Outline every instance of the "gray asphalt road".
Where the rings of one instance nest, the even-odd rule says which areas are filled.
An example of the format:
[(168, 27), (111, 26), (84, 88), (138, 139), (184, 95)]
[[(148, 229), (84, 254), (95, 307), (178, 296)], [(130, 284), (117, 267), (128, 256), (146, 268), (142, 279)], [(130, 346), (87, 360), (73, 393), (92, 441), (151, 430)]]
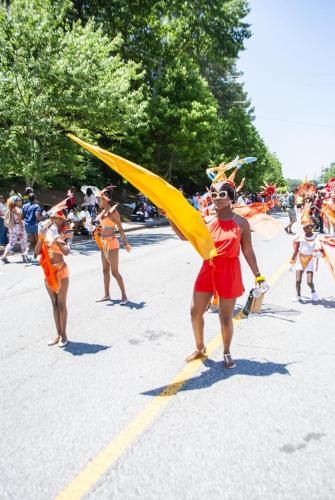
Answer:
[[(184, 367), (184, 357), (193, 350), (193, 342), (188, 312), (193, 283), (201, 262), (189, 244), (178, 241), (169, 228), (156, 228), (128, 234), (134, 249), (131, 255), (121, 251), (120, 266), (131, 301), (130, 307), (94, 302), (102, 293), (100, 258), (93, 244), (78, 243), (68, 260), (71, 279), (69, 294), (69, 346), (65, 351), (45, 345), (54, 332), (50, 305), (39, 268), (18, 263), (0, 267), (1, 340), (1, 418), (0, 497), (11, 499), (53, 499), (103, 449), (158, 396), (160, 392)], [(102, 476), (85, 494), (90, 499), (264, 499), (333, 499), (335, 495), (335, 445), (333, 368), (335, 356), (334, 315), (335, 298), (334, 283), (322, 263), (315, 280), (322, 300), (319, 304), (290, 302), (294, 292), (294, 275), (285, 270), (266, 297), (262, 315), (237, 322), (232, 352), (238, 361), (236, 369), (228, 372), (223, 370), (221, 348), (201, 364), (200, 368)], [(275, 273), (292, 251), (290, 236), (282, 233), (270, 242), (254, 235), (255, 247), (262, 272), (269, 276)], [(207, 341), (219, 333), (218, 315), (208, 314), (206, 318)], [(248, 290), (254, 282), (243, 261), (245, 286)], [(111, 297), (119, 299), (115, 285)]]

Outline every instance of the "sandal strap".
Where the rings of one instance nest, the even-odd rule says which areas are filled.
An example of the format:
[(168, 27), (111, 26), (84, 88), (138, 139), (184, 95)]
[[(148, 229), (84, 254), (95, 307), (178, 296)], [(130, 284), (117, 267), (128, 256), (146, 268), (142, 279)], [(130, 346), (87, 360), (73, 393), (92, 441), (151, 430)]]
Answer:
[(204, 355), (206, 352), (206, 348), (205, 346), (201, 349), (197, 349), (190, 355), (186, 358), (186, 361), (192, 361), (197, 359)]

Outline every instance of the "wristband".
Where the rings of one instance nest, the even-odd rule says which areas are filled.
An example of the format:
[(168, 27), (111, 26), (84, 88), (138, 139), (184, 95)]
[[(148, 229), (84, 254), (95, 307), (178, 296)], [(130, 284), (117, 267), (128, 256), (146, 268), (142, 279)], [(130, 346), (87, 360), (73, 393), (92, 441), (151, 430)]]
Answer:
[(259, 276), (255, 278), (255, 282), (258, 283), (262, 281), (266, 281), (266, 280), (264, 276)]

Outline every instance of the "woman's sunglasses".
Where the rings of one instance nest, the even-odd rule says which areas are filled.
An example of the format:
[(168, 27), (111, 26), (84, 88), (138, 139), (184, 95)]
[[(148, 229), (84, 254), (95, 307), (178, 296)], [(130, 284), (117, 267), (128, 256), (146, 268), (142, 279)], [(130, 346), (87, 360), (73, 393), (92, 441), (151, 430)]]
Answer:
[(228, 196), (228, 192), (226, 191), (219, 191), (221, 192), (212, 191), (211, 194), (211, 198), (214, 199), (226, 199)]

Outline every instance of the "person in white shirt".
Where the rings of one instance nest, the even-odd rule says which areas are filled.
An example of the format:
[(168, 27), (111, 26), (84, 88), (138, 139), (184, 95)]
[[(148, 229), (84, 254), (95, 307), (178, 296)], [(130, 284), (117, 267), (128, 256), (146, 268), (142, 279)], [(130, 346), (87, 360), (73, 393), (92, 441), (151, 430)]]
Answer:
[(86, 193), (86, 194), (84, 197), (84, 205), (86, 206), (89, 213), (92, 216), (94, 212), (95, 207), (97, 204), (97, 200), (91, 188), (87, 188)]
[(237, 204), (240, 205), (245, 205), (246, 203), (245, 199), (244, 198), (242, 193), (241, 193), (238, 198), (237, 200)]
[(87, 221), (90, 222), (91, 220), (91, 216), (89, 211), (88, 210), (86, 205), (84, 204), (82, 205), (81, 206), (81, 210), (79, 214), (79, 219), (85, 221), (83, 222)]
[(79, 218), (82, 225), (82, 228), (90, 233), (91, 233), (94, 228), (94, 227), (91, 222), (92, 220), (92, 218), (89, 211), (87, 209), (86, 205), (84, 204), (82, 205), (81, 206), (81, 210), (79, 214)]

